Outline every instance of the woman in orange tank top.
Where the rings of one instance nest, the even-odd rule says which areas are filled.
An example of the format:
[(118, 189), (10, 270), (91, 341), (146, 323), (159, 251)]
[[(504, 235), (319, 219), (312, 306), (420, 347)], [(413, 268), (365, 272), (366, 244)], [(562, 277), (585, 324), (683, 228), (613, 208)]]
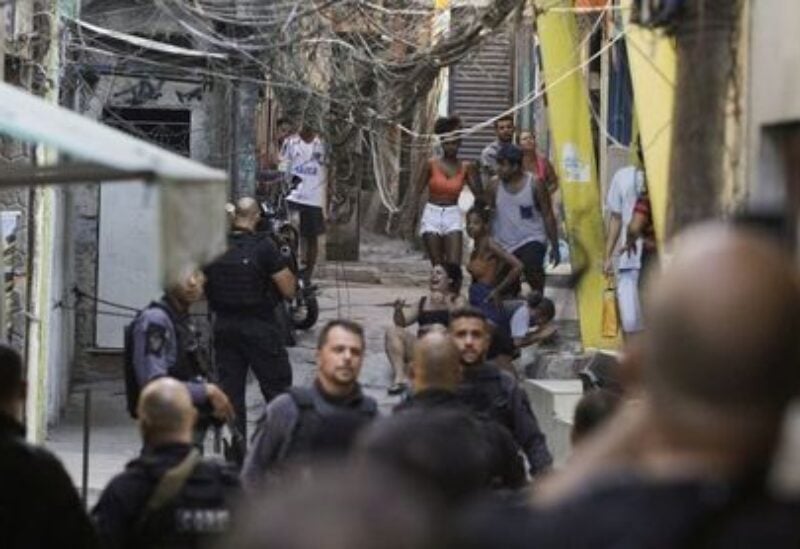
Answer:
[(477, 169), (474, 163), (460, 160), (457, 155), (461, 144), (460, 137), (451, 135), (461, 128), (460, 118), (454, 117), (437, 119), (434, 130), (440, 137), (442, 156), (430, 158), (426, 163), (417, 188), (419, 196), (428, 188), (428, 200), (424, 207), (420, 221), (420, 231), (431, 265), (446, 263), (461, 264), (463, 244), (463, 215), (458, 206), (458, 199), (466, 183), (475, 195), (479, 197), (479, 181)]

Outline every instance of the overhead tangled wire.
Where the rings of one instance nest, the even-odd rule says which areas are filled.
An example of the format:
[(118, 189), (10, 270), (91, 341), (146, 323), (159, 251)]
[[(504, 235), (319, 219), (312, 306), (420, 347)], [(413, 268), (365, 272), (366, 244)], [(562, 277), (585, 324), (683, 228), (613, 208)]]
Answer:
[[(322, 132), (336, 156), (334, 200), (347, 204), (347, 185), (355, 189), (360, 185), (359, 170), (368, 165), (385, 207), (394, 214), (403, 200), (397, 189), (402, 154), (427, 154), (431, 145), (430, 127), (436, 112), (435, 97), (443, 68), (470, 59), (514, 11), (522, 9), (526, 0), (490, 0), (484, 4), (454, 1), (448, 10), (437, 9), (432, 0), (314, 0), (304, 3), (294, 0), (153, 0), (156, 16), (171, 21), (198, 51), (225, 55), (225, 60), (209, 59), (202, 64), (179, 68), (201, 76), (269, 85), (283, 113), (298, 122), (309, 122)], [(108, 43), (79, 34), (74, 46), (90, 53), (109, 52)], [(123, 54), (118, 59), (139, 61), (167, 71), (176, 66), (174, 60)], [(466, 135), (492, 123), (488, 120), (456, 132)], [(543, 92), (536, 90), (511, 109), (535, 100)], [(562, 6), (561, 0), (556, 0), (551, 6)], [(547, 2), (538, 8), (552, 9)]]
[(331, 112), (349, 126), (365, 126), (371, 129), (403, 122), (430, 91), (442, 68), (463, 59), (513, 12), (523, 4), (524, 0), (495, 0), (484, 7), (469, 5), (457, 8), (459, 16), (445, 26), (436, 23), (443, 13), (431, 4), (406, 0), (318, 0), (308, 3), (289, 1), (266, 2), (255, 0), (157, 0), (156, 5), (201, 45), (211, 51), (227, 53), (257, 69), (273, 84), (280, 102), (294, 118), (315, 119), (315, 126), (327, 129)]

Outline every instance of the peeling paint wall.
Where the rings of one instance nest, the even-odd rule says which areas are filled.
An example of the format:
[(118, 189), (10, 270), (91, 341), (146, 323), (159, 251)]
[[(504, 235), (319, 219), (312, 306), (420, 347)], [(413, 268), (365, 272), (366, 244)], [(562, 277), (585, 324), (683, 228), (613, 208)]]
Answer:
[[(113, 59), (100, 56), (86, 56), (80, 59), (82, 74), (90, 73), (96, 78), (83, 80), (80, 84), (79, 111), (96, 120), (102, 120), (104, 108), (171, 109), (185, 109), (191, 112), (189, 148), (193, 159), (225, 169), (229, 161), (227, 153), (220, 145), (225, 136), (220, 112), (224, 112), (229, 95), (226, 85), (176, 75), (166, 70), (150, 68), (135, 75), (137, 68), (130, 65), (119, 71)], [(67, 230), (74, 252), (75, 285), (88, 294), (96, 295), (98, 291), (97, 279), (100, 221), (102, 215), (99, 184), (70, 187), (68, 191), (70, 198), (67, 223)], [(152, 5), (131, 6), (130, 1), (84, 2), (81, 17), (97, 25), (127, 33), (139, 33), (148, 35), (179, 36), (182, 30), (168, 18), (160, 17)], [(95, 303), (84, 298), (76, 303), (75, 326), (75, 350), (78, 373), (84, 372), (93, 361), (89, 351), (95, 348), (97, 339), (97, 319)]]

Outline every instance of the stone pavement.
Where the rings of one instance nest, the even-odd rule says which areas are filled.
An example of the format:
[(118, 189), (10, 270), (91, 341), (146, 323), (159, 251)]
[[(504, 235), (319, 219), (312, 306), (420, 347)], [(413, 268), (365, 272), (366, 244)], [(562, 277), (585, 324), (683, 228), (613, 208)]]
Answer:
[[(314, 329), (300, 334), (297, 346), (289, 350), (296, 384), (307, 384), (313, 379), (316, 338), (318, 331), (327, 320), (339, 317), (349, 318), (364, 324), (367, 346), (361, 380), (366, 392), (377, 399), (383, 411), (388, 412), (398, 399), (385, 395), (390, 379), (390, 368), (383, 350), (384, 329), (391, 325), (392, 310), (391, 303), (399, 297), (414, 303), (423, 293), (429, 267), (418, 252), (407, 249), (398, 241), (377, 242), (361, 263), (326, 264), (320, 268), (320, 319)], [(76, 485), (80, 488), (82, 471), (83, 393), (90, 388), (92, 393), (89, 477), (89, 501), (93, 503), (111, 477), (123, 469), (125, 463), (137, 455), (140, 444), (134, 421), (126, 415), (120, 356), (108, 356), (90, 371), (88, 378), (74, 384), (64, 418), (49, 434), (46, 444), (62, 458)], [(538, 377), (573, 377), (579, 348), (574, 300), (569, 290), (554, 288), (547, 292), (556, 302), (561, 336), (553, 344), (537, 349), (526, 350), (519, 370)], [(250, 433), (263, 408), (263, 401), (254, 379), (249, 380), (247, 395)], [(352, 273), (359, 272), (382, 272), (380, 279), (371, 284)]]
[[(134, 421), (129, 417), (125, 408), (124, 386), (121, 376), (121, 358), (114, 356), (90, 373), (90, 378), (74, 385), (63, 421), (50, 431), (46, 445), (63, 460), (76, 485), (80, 488), (82, 475), (82, 457), (84, 392), (88, 389), (92, 391), (89, 478), (89, 498), (92, 503), (113, 475), (122, 470), (125, 463), (137, 455), (140, 444)], [(320, 319), (314, 329), (299, 334), (298, 345), (289, 351), (294, 373), (294, 384), (307, 384), (313, 379), (316, 336), (319, 328), (328, 320), (339, 316), (353, 319), (364, 324), (367, 338), (367, 351), (361, 377), (366, 392), (377, 399), (384, 410), (388, 411), (397, 399), (386, 396), (386, 392), (390, 379), (389, 364), (383, 353), (383, 331), (391, 322), (391, 302), (399, 296), (412, 300), (419, 296), (419, 288), (382, 286), (329, 281), (321, 281)], [(247, 396), (250, 431), (263, 408), (263, 401), (255, 379), (249, 379)]]

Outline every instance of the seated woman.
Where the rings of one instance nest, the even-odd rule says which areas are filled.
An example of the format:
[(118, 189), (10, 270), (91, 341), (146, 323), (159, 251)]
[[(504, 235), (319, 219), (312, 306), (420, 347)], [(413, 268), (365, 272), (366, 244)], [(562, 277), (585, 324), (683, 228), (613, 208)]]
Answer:
[[(392, 395), (401, 393), (406, 389), (408, 368), (413, 355), (413, 345), (417, 337), (423, 335), (427, 329), (438, 324), (446, 327), (449, 323), (450, 311), (463, 306), (464, 302), (460, 295), (463, 277), (460, 265), (449, 263), (433, 266), (430, 277), (429, 294), (421, 298), (414, 310), (407, 313), (403, 310), (406, 306), (405, 300), (399, 299), (394, 302), (393, 326), (387, 329), (385, 336), (385, 348), (393, 373), (393, 382), (387, 392)], [(404, 328), (414, 324), (418, 325), (417, 333), (413, 334)]]

